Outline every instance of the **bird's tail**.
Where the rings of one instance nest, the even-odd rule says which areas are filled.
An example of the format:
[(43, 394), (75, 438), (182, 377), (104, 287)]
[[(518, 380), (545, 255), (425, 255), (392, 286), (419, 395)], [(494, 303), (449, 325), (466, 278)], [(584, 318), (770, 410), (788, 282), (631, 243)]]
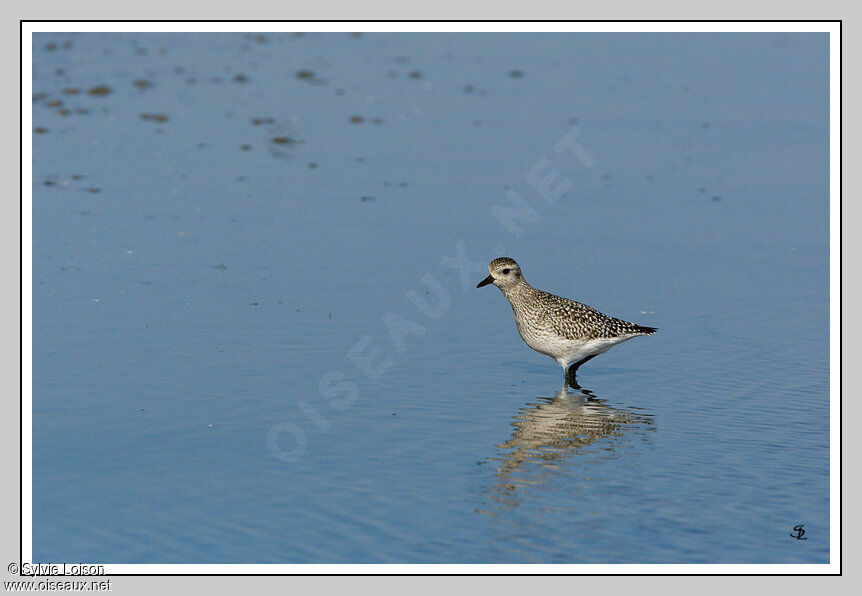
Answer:
[(636, 325), (635, 327), (635, 331), (646, 335), (651, 335), (655, 333), (658, 329), (658, 328)]

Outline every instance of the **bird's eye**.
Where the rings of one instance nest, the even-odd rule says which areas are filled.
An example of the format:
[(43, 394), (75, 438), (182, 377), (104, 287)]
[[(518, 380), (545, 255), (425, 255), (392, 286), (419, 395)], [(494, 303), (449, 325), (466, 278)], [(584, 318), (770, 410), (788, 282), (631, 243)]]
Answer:
[(505, 275), (509, 274), (510, 273), (510, 269), (506, 268), (507, 269), (503, 269), (502, 273)]

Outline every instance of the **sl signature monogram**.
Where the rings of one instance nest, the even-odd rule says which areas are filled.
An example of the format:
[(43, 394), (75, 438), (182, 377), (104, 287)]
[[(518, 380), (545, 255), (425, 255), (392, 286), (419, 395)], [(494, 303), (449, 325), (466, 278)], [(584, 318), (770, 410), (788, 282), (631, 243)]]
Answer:
[(795, 538), (798, 540), (807, 540), (807, 538), (803, 537), (805, 533), (804, 524), (800, 524), (793, 527), (795, 534), (791, 532), (790, 536)]

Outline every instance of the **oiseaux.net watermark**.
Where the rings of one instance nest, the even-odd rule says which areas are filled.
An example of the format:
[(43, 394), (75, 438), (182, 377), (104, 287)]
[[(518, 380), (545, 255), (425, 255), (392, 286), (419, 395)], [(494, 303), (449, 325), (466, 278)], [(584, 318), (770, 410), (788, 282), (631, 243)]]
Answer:
[(87, 576), (105, 576), (105, 570), (104, 565), (98, 564), (48, 563), (12, 562), (7, 565), (7, 572), (14, 576), (34, 578), (39, 577), (46, 577), (50, 579), (6, 580), (3, 583), (4, 590), (12, 592), (19, 591), (25, 592), (38, 591), (112, 591), (111, 579), (104, 578), (94, 579), (82, 579)]
[[(432, 273), (423, 273), (417, 286), (406, 291), (406, 298), (415, 310), (408, 313), (388, 312), (381, 316), (387, 339), (382, 342), (371, 334), (365, 334), (350, 347), (345, 356), (349, 369), (356, 369), (372, 384), (380, 381), (396, 363), (399, 356), (407, 352), (409, 337), (427, 334), (429, 323), (440, 320), (450, 311), (451, 293)], [(537, 160), (523, 176), (527, 185), (538, 197), (527, 198), (513, 189), (506, 190), (507, 203), (491, 206), (491, 215), (517, 240), (524, 235), (524, 226), (536, 224), (540, 218), (538, 207), (555, 205), (573, 186), (572, 180), (557, 168), (577, 166), (573, 161), (589, 169), (596, 162), (578, 141), (581, 133), (579, 127), (572, 127), (554, 144), (552, 153)], [(296, 403), (303, 416), (323, 433), (331, 429), (328, 415), (346, 411), (361, 398), (361, 386), (341, 369), (337, 368), (326, 372), (319, 380), (318, 393), (325, 401), (302, 399)], [(266, 436), (267, 446), (272, 456), (284, 462), (294, 462), (303, 457), (308, 447), (308, 438), (303, 428), (290, 420), (273, 424)], [(465, 240), (459, 239), (455, 242), (454, 254), (442, 254), (439, 263), (442, 268), (457, 270), (461, 291), (470, 291), (476, 278), (487, 273), (488, 258), (477, 260), (468, 258)]]

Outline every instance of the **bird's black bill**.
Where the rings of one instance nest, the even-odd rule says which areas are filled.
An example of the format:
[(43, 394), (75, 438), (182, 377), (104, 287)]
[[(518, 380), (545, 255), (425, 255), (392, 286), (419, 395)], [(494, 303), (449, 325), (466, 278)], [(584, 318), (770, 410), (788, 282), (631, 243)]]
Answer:
[(494, 279), (494, 278), (490, 275), (476, 285), (477, 288), (480, 288), (486, 285), (493, 283)]

